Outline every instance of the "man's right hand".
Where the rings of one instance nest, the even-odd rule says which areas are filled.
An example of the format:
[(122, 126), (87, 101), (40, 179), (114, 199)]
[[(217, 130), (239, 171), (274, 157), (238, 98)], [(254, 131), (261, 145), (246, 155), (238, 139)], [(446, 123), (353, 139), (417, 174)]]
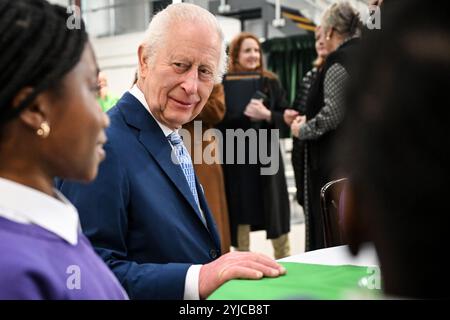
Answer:
[(277, 263), (271, 258), (265, 255), (259, 253), (243, 252), (238, 252), (236, 251), (225, 254), (213, 262), (203, 265), (200, 270), (199, 281), (199, 291), (200, 299), (206, 299), (210, 294), (224, 283), (232, 279), (259, 279), (265, 276), (268, 277), (277, 277), (286, 273), (285, 268)]

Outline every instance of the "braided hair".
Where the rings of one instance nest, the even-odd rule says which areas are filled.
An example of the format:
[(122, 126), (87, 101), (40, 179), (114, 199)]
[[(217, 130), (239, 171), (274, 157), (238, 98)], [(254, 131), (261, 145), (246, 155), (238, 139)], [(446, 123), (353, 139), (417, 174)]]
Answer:
[[(79, 61), (88, 37), (82, 20), (79, 27), (70, 29), (66, 24), (70, 16), (64, 7), (50, 4), (44, 0), (0, 0), (0, 127), (20, 114), (36, 97), (40, 93), (47, 90), (56, 90), (60, 81)], [(12, 101), (18, 92), (25, 87), (30, 87), (34, 90), (14, 108), (12, 105)]]

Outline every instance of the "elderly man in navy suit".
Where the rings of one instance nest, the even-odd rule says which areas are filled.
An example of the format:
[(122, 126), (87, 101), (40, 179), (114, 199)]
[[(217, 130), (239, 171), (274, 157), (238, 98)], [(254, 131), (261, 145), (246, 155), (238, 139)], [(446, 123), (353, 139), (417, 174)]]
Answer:
[[(272, 259), (261, 254), (245, 252), (232, 252), (224, 255), (220, 254), (220, 242), (216, 228), (202, 190), (193, 172), (191, 159), (178, 134), (178, 129), (198, 115), (207, 101), (215, 83), (219, 83), (225, 70), (226, 56), (223, 35), (215, 17), (206, 10), (192, 4), (182, 3), (170, 5), (154, 17), (148, 28), (145, 40), (138, 48), (139, 68), (139, 78), (137, 84), (121, 98), (115, 107), (109, 111), (111, 125), (107, 132), (109, 140), (105, 147), (107, 154), (106, 160), (102, 163), (97, 179), (87, 186), (66, 181), (59, 182), (60, 189), (78, 208), (81, 218), (82, 227), (100, 255), (113, 271), (132, 299), (204, 299), (225, 282), (234, 278), (258, 279), (265, 276), (277, 277), (286, 271)], [(178, 161), (172, 161), (172, 153)]]

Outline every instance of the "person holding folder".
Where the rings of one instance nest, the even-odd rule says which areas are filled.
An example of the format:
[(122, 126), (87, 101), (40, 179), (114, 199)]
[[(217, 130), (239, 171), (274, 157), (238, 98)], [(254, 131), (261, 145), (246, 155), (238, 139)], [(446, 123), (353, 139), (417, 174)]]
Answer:
[[(248, 162), (250, 149), (248, 144), (244, 147), (247, 158), (246, 164), (224, 163), (224, 170), (232, 240), (232, 245), (240, 251), (249, 251), (250, 247), (249, 236), (251, 230), (266, 230), (268, 238), (272, 240), (275, 258), (281, 258), (290, 255), (290, 247), (288, 235), (290, 228), (290, 208), (283, 163), (280, 160), (279, 169), (274, 175), (261, 175), (262, 164), (259, 158), (255, 165)], [(289, 137), (289, 129), (283, 119), (283, 112), (288, 106), (283, 89), (276, 75), (264, 68), (261, 45), (257, 37), (251, 33), (243, 32), (236, 36), (230, 44), (229, 56), (228, 75), (238, 73), (256, 73), (260, 75), (261, 85), (254, 98), (249, 100), (243, 111), (231, 119), (226, 116), (220, 127), (224, 129), (241, 129), (245, 131), (249, 129), (279, 129), (281, 137)], [(258, 143), (264, 137), (260, 136), (261, 131), (257, 130)], [(229, 92), (225, 91), (225, 95), (234, 94), (242, 94), (239, 92)], [(270, 133), (266, 142), (270, 145)], [(234, 107), (226, 105), (228, 111)], [(279, 148), (271, 152), (280, 152)]]

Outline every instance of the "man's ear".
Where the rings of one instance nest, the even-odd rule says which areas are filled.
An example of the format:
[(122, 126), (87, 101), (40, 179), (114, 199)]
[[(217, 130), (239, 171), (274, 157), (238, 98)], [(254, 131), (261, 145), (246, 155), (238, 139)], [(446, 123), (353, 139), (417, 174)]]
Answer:
[[(49, 114), (49, 108), (45, 94), (41, 93), (20, 113), (19, 118), (22, 122), (24, 124), (34, 131), (38, 130), (44, 121), (49, 121), (48, 112)], [(12, 102), (14, 108), (18, 107), (22, 101), (28, 97), (34, 89), (30, 87), (22, 88), (14, 98)]]
[(148, 62), (147, 51), (143, 44), (141, 44), (138, 49), (139, 71), (139, 77), (145, 78), (148, 71)]
[(349, 180), (346, 185), (344, 190), (345, 194), (341, 200), (340, 207), (343, 212), (341, 213), (343, 218), (343, 229), (344, 237), (349, 246), (350, 250), (352, 254), (357, 255), (360, 246), (365, 240), (367, 238), (365, 225), (367, 224), (363, 220), (364, 215), (360, 212), (361, 208), (357, 204), (358, 202), (355, 196), (354, 187)]

